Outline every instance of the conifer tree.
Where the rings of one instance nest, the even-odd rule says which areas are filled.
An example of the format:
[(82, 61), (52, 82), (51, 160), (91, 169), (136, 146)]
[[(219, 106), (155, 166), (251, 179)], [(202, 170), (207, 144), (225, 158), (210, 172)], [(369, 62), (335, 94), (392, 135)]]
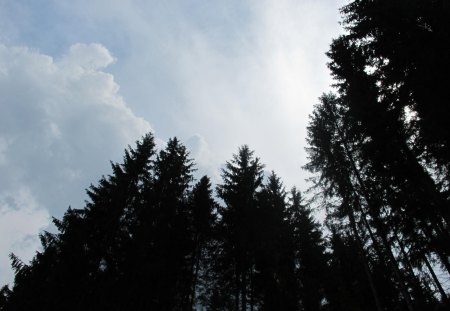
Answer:
[(126, 149), (123, 165), (112, 163), (113, 174), (100, 180), (99, 186), (91, 186), (88, 192), (91, 199), (87, 204), (85, 209), (68, 209), (62, 220), (53, 219), (59, 233), (44, 232), (41, 236), (43, 250), (36, 255), (30, 264), (23, 263), (16, 256), (11, 255), (15, 276), (14, 286), (9, 294), (5, 310), (28, 310), (37, 308), (48, 310), (71, 310), (119, 307), (126, 305), (122, 298), (126, 287), (122, 280), (122, 272), (120, 268), (125, 256), (124, 247), (129, 241), (127, 217), (135, 207), (140, 191), (141, 179), (148, 175), (150, 160), (154, 153), (153, 135), (147, 134), (137, 145), (136, 149)]
[(214, 233), (216, 225), (216, 218), (217, 204), (213, 198), (210, 179), (204, 175), (194, 187), (190, 195), (190, 199), (192, 223), (191, 229), (193, 238), (191, 262), (192, 284), (192, 289), (188, 300), (189, 310), (193, 309), (195, 304), (199, 302), (206, 305), (208, 295), (211, 290), (208, 277), (213, 265), (213, 252), (215, 244)]
[(144, 212), (139, 230), (140, 234), (135, 248), (141, 249), (141, 255), (136, 257), (141, 260), (133, 265), (137, 270), (134, 275), (139, 278), (144, 285), (145, 291), (141, 288), (140, 297), (148, 296), (147, 300), (152, 302), (147, 306), (153, 309), (160, 309), (171, 310), (188, 308), (192, 285), (191, 265), (187, 259), (193, 257), (193, 246), (192, 221), (189, 200), (189, 193), (192, 180), (193, 162), (189, 157), (189, 153), (176, 137), (168, 141), (166, 148), (159, 152), (154, 162), (152, 178), (146, 183), (144, 191)]
[[(444, 104), (446, 97), (442, 83), (448, 75), (442, 74), (449, 69), (448, 56), (443, 56), (438, 67), (435, 57), (424, 57), (424, 53), (430, 55), (447, 53), (441, 44), (447, 40), (449, 8), (441, 1), (354, 1), (343, 8), (344, 22), (350, 33), (335, 40), (329, 53), (331, 60), (330, 67), (336, 80), (340, 96), (355, 124), (359, 123), (359, 131), (367, 137), (364, 160), (371, 163), (374, 173), (381, 181), (391, 208), (407, 210), (407, 218), (402, 222), (414, 222), (413, 227), (420, 228), (406, 235), (425, 235), (429, 244), (427, 248), (437, 254), (446, 270), (450, 271), (448, 256), (450, 242), (448, 201), (449, 159), (446, 152), (449, 126), (442, 118), (449, 106)], [(423, 39), (430, 44), (425, 50), (419, 47), (424, 44)]]
[(321, 228), (311, 215), (312, 211), (308, 207), (303, 204), (300, 192), (294, 187), (290, 193), (290, 203), (288, 209), (289, 223), (293, 231), (294, 251), (295, 265), (296, 269), (295, 273), (299, 284), (299, 298), (302, 310), (311, 311), (325, 310), (326, 306), (325, 301), (327, 300), (325, 290), (326, 277), (329, 272), (327, 264), (327, 256), (325, 253), (325, 242), (322, 236)]
[[(438, 241), (446, 239), (445, 218), (438, 205), (434, 214), (424, 210), (426, 196), (433, 197), (437, 190), (422, 188), (423, 192), (411, 190), (414, 184), (417, 188), (423, 182), (407, 176), (405, 182), (399, 182), (408, 174), (403, 172), (408, 166), (419, 175), (425, 173), (416, 160), (406, 157), (410, 156), (401, 125), (395, 111), (383, 110), (383, 105), (370, 100), (370, 93), (376, 94), (376, 84), (370, 84), (371, 77), (357, 69), (360, 64), (357, 52), (351, 52), (353, 66), (343, 61), (341, 53), (334, 50), (333, 59), (340, 67), (334, 69), (340, 73), (354, 70), (355, 76), (340, 79), (340, 98), (330, 94), (323, 96), (312, 117), (309, 129), (310, 159), (307, 169), (320, 173), (316, 185), (330, 201), (340, 197), (341, 202), (335, 215), (342, 215), (348, 218), (351, 231), (360, 249), (360, 257), (365, 263), (366, 274), (379, 310), (385, 305), (405, 305), (410, 310), (436, 304), (436, 302), (407, 258), (401, 256), (404, 246), (403, 242), (407, 241), (412, 249), (425, 250), (413, 237), (419, 235), (422, 242), (424, 237), (428, 242), (426, 254), (416, 263), (419, 270), (426, 261), (426, 257), (432, 252), (440, 256), (442, 263), (447, 264), (446, 247)], [(381, 269), (386, 278), (393, 280), (398, 292), (397, 298), (386, 299), (389, 295), (384, 294), (382, 303), (378, 288), (388, 288), (375, 284), (386, 281), (376, 281), (373, 276), (383, 275), (372, 273), (376, 269)], [(368, 236), (370, 245), (374, 253), (369, 255), (363, 236)], [(398, 234), (397, 230), (401, 230), (401, 242)], [(388, 146), (380, 146), (384, 140)], [(359, 102), (363, 103), (360, 107), (356, 106)], [(396, 157), (403, 160), (392, 160)]]
[(449, 111), (447, 95), (447, 86), (450, 80), (448, 73), (450, 66), (450, 58), (447, 47), (450, 41), (450, 7), (446, 1), (438, 0), (390, 1), (384, 0), (372, 1), (354, 1), (343, 7), (344, 23), (348, 31), (348, 35), (344, 37), (346, 41), (365, 51), (365, 56), (374, 76), (382, 87), (381, 92), (390, 102), (391, 107), (400, 111), (405, 109), (414, 112), (410, 114), (412, 127), (416, 131), (415, 150), (429, 163), (435, 162), (435, 168), (445, 173), (448, 182), (448, 170), (450, 162), (450, 128), (447, 121)]
[(153, 309), (166, 310), (194, 310), (198, 294), (207, 291), (207, 274), (211, 264), (210, 258), (214, 241), (214, 231), (217, 206), (213, 198), (209, 179), (205, 176), (191, 190), (193, 163), (185, 147), (175, 138), (169, 140), (165, 149), (161, 150), (155, 158), (153, 135), (147, 134), (133, 150), (130, 146), (125, 152), (123, 164), (112, 163), (112, 174), (102, 178), (97, 186), (91, 185), (87, 192), (90, 198), (83, 209), (68, 209), (62, 220), (53, 219), (58, 233), (45, 232), (40, 235), (43, 251), (37, 253), (30, 264), (24, 264), (16, 255), (11, 255), (12, 265), (15, 272), (15, 282), (13, 288), (4, 287), (1, 291), (0, 307), (4, 310), (28, 310), (36, 307), (47, 310), (78, 310), (82, 309), (139, 310)]
[(222, 184), (217, 186), (218, 197), (224, 201), (224, 206), (219, 209), (220, 219), (219, 225), (220, 239), (219, 246), (221, 255), (219, 264), (221, 271), (221, 292), (233, 293), (232, 306), (236, 310), (246, 311), (253, 301), (255, 261), (255, 242), (257, 233), (255, 229), (255, 216), (257, 208), (257, 193), (262, 185), (263, 175), (263, 166), (258, 159), (253, 156), (254, 152), (250, 150), (248, 146), (242, 146), (232, 160), (226, 163), (225, 167), (222, 171)]
[(298, 310), (299, 306), (298, 287), (298, 283), (295, 277), (295, 242), (293, 238), (293, 230), (289, 222), (287, 210), (286, 193), (283, 185), (279, 177), (273, 171), (268, 177), (267, 181), (257, 196), (258, 200), (258, 206), (255, 217), (257, 232), (255, 259), (255, 272), (254, 277), (255, 287), (254, 292), (258, 299), (255, 299), (260, 306), (261, 310)]

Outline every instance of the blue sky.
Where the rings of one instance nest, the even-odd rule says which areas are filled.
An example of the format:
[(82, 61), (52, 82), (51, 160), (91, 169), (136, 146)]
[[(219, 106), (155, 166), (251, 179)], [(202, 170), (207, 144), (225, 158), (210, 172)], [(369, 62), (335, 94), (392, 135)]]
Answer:
[(294, 185), (306, 190), (305, 174), (300, 167), (306, 163), (304, 148), (308, 116), (321, 93), (329, 91), (332, 82), (327, 67), (325, 54), (332, 39), (341, 32), (338, 9), (345, 2), (336, 0), (184, 1), (38, 0), (0, 0), (0, 159), (0, 284), (12, 281), (7, 254), (13, 252), (26, 260), (31, 258), (38, 246), (37, 233), (47, 227), (51, 216), (60, 217), (69, 205), (79, 209), (86, 198), (84, 189), (109, 172), (109, 160), (120, 161), (125, 145), (131, 144), (147, 131), (153, 131), (161, 147), (169, 137), (177, 136), (189, 147), (198, 164), (199, 174), (208, 173), (216, 183), (220, 181), (220, 167), (243, 144), (249, 144), (269, 170), (274, 170), (285, 181), (287, 189)]

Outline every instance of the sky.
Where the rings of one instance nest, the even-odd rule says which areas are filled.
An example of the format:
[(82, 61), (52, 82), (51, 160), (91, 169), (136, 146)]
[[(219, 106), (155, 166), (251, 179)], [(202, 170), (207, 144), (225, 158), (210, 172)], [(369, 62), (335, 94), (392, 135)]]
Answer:
[(328, 0), (233, 0), (222, 1), (176, 0), (155, 1), (133, 0), (124, 1), (104, 0), (0, 0), (0, 285), (12, 282), (13, 276), (8, 255), (12, 251), (27, 263), (39, 248), (38, 233), (50, 229), (51, 217), (60, 218), (68, 207), (82, 208), (86, 199), (85, 189), (111, 172), (110, 161), (120, 162), (126, 145), (132, 145), (145, 133), (152, 130), (161, 148), (170, 137), (177, 136), (187, 146), (197, 163), (197, 175), (208, 174), (216, 184), (220, 182), (220, 168), (242, 144), (248, 144), (269, 171), (274, 170), (283, 180), (287, 189), (295, 185), (304, 191), (308, 186), (304, 179), (308, 176), (301, 168), (306, 163), (305, 142), (308, 117), (321, 94), (331, 90), (332, 79), (326, 66), (327, 60), (325, 54), (332, 40), (341, 33), (339, 9), (346, 1)]

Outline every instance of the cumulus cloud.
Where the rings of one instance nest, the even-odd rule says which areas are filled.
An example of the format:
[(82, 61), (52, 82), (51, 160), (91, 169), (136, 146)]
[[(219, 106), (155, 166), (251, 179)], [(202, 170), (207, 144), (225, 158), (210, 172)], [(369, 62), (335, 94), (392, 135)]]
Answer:
[[(214, 181), (220, 181), (219, 169), (242, 144), (249, 144), (269, 170), (274, 170), (290, 188), (295, 183), (305, 190), (304, 175), (300, 168), (307, 161), (304, 152), (307, 117), (320, 94), (328, 89), (331, 82), (326, 65), (327, 59), (324, 54), (332, 39), (340, 32), (338, 9), (346, 0), (283, 0), (147, 2), (143, 1), (51, 1), (46, 8), (35, 2), (16, 0), (0, 5), (0, 41), (9, 43), (0, 47), (0, 106), (2, 110), (0, 117), (0, 192), (14, 193), (15, 189), (27, 188), (40, 208), (44, 208), (52, 214), (61, 215), (68, 205), (79, 208), (84, 198), (83, 189), (110, 170), (108, 160), (121, 160), (123, 146), (131, 143), (151, 128), (148, 122), (136, 116), (146, 116), (158, 132), (158, 146), (162, 148), (169, 137), (176, 135), (185, 143), (198, 164), (198, 175), (209, 174)], [(24, 44), (40, 48), (43, 52), (13, 45)], [(99, 44), (71, 44), (92, 41), (105, 43), (108, 49)]]
[[(35, 250), (36, 239), (29, 239), (29, 235), (37, 237), (37, 232), (48, 224), (48, 214), (60, 217), (69, 205), (80, 209), (85, 198), (84, 189), (110, 171), (109, 160), (120, 161), (124, 147), (131, 144), (152, 128), (147, 121), (136, 116), (119, 93), (119, 87), (112, 75), (104, 70), (115, 61), (110, 52), (101, 44), (74, 44), (63, 55), (55, 58), (26, 47), (0, 45), (0, 105), (1, 109), (0, 120), (0, 212), (1, 225), (0, 242), (0, 283), (5, 282), (4, 276), (6, 257), (10, 251), (26, 249)], [(28, 260), (32, 251), (23, 253)]]
[(95, 43), (87, 45), (87, 44), (76, 43), (69, 48), (69, 53), (64, 56), (61, 61), (61, 64), (64, 64), (70, 67), (79, 67), (86, 70), (93, 70), (102, 69), (115, 62), (114, 58), (106, 48), (100, 44)]
[[(221, 164), (229, 158), (239, 145), (249, 144), (269, 167), (275, 170), (289, 185), (298, 184), (305, 189), (304, 176), (300, 168), (307, 161), (304, 149), (308, 115), (322, 92), (328, 91), (331, 80), (326, 65), (327, 59), (325, 55), (332, 38), (340, 32), (338, 8), (347, 0), (278, 0), (220, 1), (196, 2), (189, 1), (141, 2), (129, 1), (113, 2), (104, 0), (94, 1), (56, 1), (51, 6), (58, 18), (48, 17), (60, 23), (58, 28), (45, 27), (34, 29), (19, 24), (16, 31), (22, 36), (49, 49), (58, 49), (58, 41), (84, 41), (86, 37), (105, 42), (119, 56), (120, 61), (111, 68), (122, 87), (121, 91), (132, 104), (133, 110), (144, 116), (150, 116), (159, 136), (165, 139), (175, 134), (184, 141), (197, 133), (201, 135)], [(38, 10), (32, 5), (26, 5), (31, 15), (36, 17)], [(16, 12), (9, 8), (9, 13), (2, 17), (6, 20)], [(52, 39), (47, 39), (46, 31), (51, 31)]]

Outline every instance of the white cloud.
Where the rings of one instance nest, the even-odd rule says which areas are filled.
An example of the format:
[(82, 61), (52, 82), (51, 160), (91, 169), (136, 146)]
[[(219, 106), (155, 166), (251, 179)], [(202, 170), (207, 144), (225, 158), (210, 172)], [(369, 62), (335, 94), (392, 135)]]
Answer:
[(238, 20), (240, 27), (231, 29), (233, 40), (221, 44), (222, 35), (215, 35), (191, 22), (185, 21), (186, 36), (169, 46), (175, 62), (176, 80), (182, 95), (184, 104), (178, 116), (177, 125), (182, 128), (182, 132), (196, 132), (203, 136), (221, 163), (230, 158), (240, 144), (249, 144), (269, 170), (274, 169), (290, 187), (295, 184), (305, 189), (305, 174), (300, 167), (306, 163), (304, 148), (308, 116), (321, 93), (327, 91), (332, 81), (328, 73), (326, 53), (332, 38), (339, 32), (337, 9), (339, 4), (328, 1), (303, 1), (281, 0), (277, 1), (251, 1), (248, 19), (244, 22)]
[(220, 175), (220, 167), (221, 163), (218, 161), (217, 156), (211, 150), (209, 145), (206, 141), (202, 135), (196, 134), (187, 139), (184, 143), (190, 153), (190, 158), (195, 160), (195, 167), (196, 171), (194, 172), (194, 176), (198, 181), (202, 176), (206, 175), (211, 178), (212, 182), (215, 184), (221, 182)]
[(13, 272), (10, 266), (9, 254), (13, 253), (21, 258), (24, 262), (28, 262), (34, 255), (40, 244), (38, 236), (39, 231), (47, 226), (50, 218), (47, 210), (37, 204), (37, 203), (29, 190), (25, 188), (21, 188), (11, 193), (1, 192), (0, 197), (0, 281), (2, 285), (7, 281), (13, 280)]
[(107, 49), (103, 46), (101, 44), (95, 43), (87, 45), (87, 44), (76, 43), (70, 47), (68, 54), (63, 57), (61, 63), (71, 67), (71, 66), (78, 67), (78, 66), (85, 70), (93, 70), (102, 69), (115, 62), (115, 60)]
[[(44, 227), (49, 214), (60, 217), (70, 204), (76, 208), (82, 207), (85, 197), (84, 190), (91, 182), (95, 184), (101, 175), (110, 173), (109, 160), (120, 161), (126, 144), (132, 144), (151, 128), (148, 122), (134, 114), (119, 93), (119, 88), (112, 75), (102, 70), (115, 61), (106, 48), (98, 44), (75, 44), (61, 57), (54, 58), (26, 47), (15, 47), (0, 45), (0, 107), (0, 165), (2, 172), (0, 179), (1, 216), (0, 255), (16, 250), (20, 256), (24, 251), (27, 242), (32, 243), (26, 247), (32, 252), (36, 249), (36, 239), (24, 239), (30, 234), (37, 238), (38, 230)], [(5, 259), (0, 259), (0, 284), (5, 282)]]
[[(220, 164), (228, 160), (241, 144), (249, 144), (267, 165), (268, 169), (274, 169), (289, 186), (296, 184), (306, 189), (301, 166), (307, 161), (304, 149), (308, 116), (321, 93), (329, 90), (331, 79), (326, 65), (327, 59), (325, 55), (333, 38), (340, 32), (338, 8), (348, 0), (288, 0), (210, 1), (206, 2), (186, 1), (143, 2), (139, 1), (80, 1), (56, 1), (52, 7), (60, 17), (68, 17), (60, 30), (53, 30), (55, 40), (78, 40), (88, 37), (103, 42), (119, 56), (120, 61), (111, 68), (133, 110), (151, 120), (160, 137), (165, 139), (177, 134), (183, 141), (198, 133), (203, 137)], [(54, 48), (58, 42), (41, 40), (43, 46)], [(20, 31), (26, 34), (31, 30), (19, 24)], [(43, 32), (33, 31), (35, 37), (41, 38)]]
[[(150, 129), (150, 124), (135, 114), (150, 120), (158, 132), (158, 146), (162, 147), (169, 136), (177, 135), (187, 145), (198, 164), (199, 173), (209, 173), (214, 181), (220, 181), (219, 167), (236, 152), (239, 145), (248, 144), (267, 166), (267, 170), (274, 170), (289, 187), (295, 183), (305, 190), (305, 174), (300, 168), (306, 161), (304, 152), (307, 118), (321, 93), (327, 90), (331, 82), (326, 65), (327, 59), (324, 54), (332, 40), (340, 31), (338, 9), (346, 0), (321, 0), (180, 1), (147, 2), (143, 1), (50, 1), (45, 8), (33, 2), (19, 0), (0, 4), (0, 42), (8, 42), (7, 46), (0, 44), (0, 166), (0, 193), (26, 187), (40, 206), (60, 215), (70, 205), (79, 208), (84, 197), (82, 189), (109, 172), (109, 159), (120, 160), (123, 148)], [(24, 47), (12, 47), (12, 43), (37, 47), (46, 53)], [(103, 42), (109, 49), (99, 44), (78, 44), (77, 42)]]

